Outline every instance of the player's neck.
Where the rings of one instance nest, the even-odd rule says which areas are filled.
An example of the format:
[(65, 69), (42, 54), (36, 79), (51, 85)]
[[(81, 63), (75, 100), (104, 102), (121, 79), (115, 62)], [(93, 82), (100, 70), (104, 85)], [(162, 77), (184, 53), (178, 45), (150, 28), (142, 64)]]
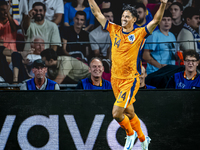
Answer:
[(132, 31), (133, 31), (134, 27), (133, 29), (133, 26), (127, 27), (128, 26), (122, 28), (123, 33), (124, 32), (127, 32), (128, 33)]

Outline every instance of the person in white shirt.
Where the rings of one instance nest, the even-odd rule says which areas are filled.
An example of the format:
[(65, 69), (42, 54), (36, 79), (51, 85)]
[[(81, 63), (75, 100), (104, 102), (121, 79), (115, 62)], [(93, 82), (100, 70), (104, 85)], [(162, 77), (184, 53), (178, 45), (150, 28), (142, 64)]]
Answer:
[[(45, 20), (46, 7), (43, 3), (39, 2), (35, 2), (37, 3), (34, 3), (31, 10), (30, 10), (28, 15), (26, 15), (23, 17), (22, 28), (25, 34), (27, 44), (26, 42), (26, 44), (24, 50), (29, 50), (30, 48), (30, 40), (35, 36), (39, 35), (44, 37), (45, 44), (45, 49), (50, 47), (56, 51), (57, 50), (57, 46), (61, 46), (61, 41), (59, 32), (58, 27), (56, 24), (46, 19)], [(31, 19), (34, 19), (33, 23), (32, 21), (31, 23)]]
[(28, 12), (32, 9), (32, 5), (36, 2), (43, 2), (45, 5), (47, 9), (46, 11), (45, 18), (46, 19), (55, 23), (58, 25), (61, 21), (62, 20), (62, 16), (64, 13), (64, 4), (63, 0), (28, 0), (30, 1), (24, 0), (20, 0), (19, 4), (19, 8), (20, 14), (23, 14), (28, 15)]

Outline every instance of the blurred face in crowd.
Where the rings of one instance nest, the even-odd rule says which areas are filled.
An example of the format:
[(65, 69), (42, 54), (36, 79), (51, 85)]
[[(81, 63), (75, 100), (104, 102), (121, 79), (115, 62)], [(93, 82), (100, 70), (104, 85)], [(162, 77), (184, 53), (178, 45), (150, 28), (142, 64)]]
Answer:
[(34, 67), (32, 70), (32, 71), (35, 75), (35, 78), (40, 79), (44, 78), (46, 73), (47, 73), (47, 67), (44, 67), (40, 66), (38, 67)]
[(135, 22), (139, 24), (143, 23), (146, 18), (146, 12), (143, 8), (139, 7), (141, 8), (137, 8), (137, 12), (139, 17), (138, 18), (137, 22)]
[(36, 6), (32, 9), (34, 9), (35, 13), (34, 17), (35, 21), (40, 21), (44, 20), (45, 12), (42, 6)]
[(172, 21), (171, 17), (163, 17), (159, 25), (160, 26), (160, 30), (167, 31), (169, 31), (172, 25)]
[(148, 0), (143, 0), (143, 3), (146, 7), (148, 3)]
[(198, 15), (194, 15), (191, 19), (189, 18), (186, 19), (188, 25), (195, 30), (198, 30), (200, 23), (200, 16)]
[(34, 54), (40, 55), (40, 54), (45, 48), (44, 44), (44, 40), (42, 39), (35, 39), (34, 42), (33, 46), (31, 46), (35, 49)]
[(170, 10), (171, 14), (172, 14), (172, 18), (173, 20), (180, 19), (181, 19), (182, 13), (184, 12), (181, 11), (180, 7), (176, 5), (172, 5), (169, 10)]
[(75, 16), (74, 19), (74, 27), (77, 28), (82, 28), (85, 22), (85, 16), (83, 15), (79, 15), (79, 14)]
[(147, 74), (145, 69), (142, 65), (141, 75), (139, 77), (140, 81), (140, 85), (143, 86), (145, 85), (145, 79), (147, 76)]
[(109, 20), (111, 22), (115, 21), (114, 20), (113, 13), (111, 12), (104, 12), (103, 14), (107, 20)]
[(0, 8), (0, 19), (3, 20), (7, 19), (7, 17), (8, 5), (1, 5)]
[(91, 74), (91, 78), (100, 78), (101, 77), (103, 72), (104, 72), (104, 68), (102, 62), (100, 60), (96, 59), (93, 59), (95, 60), (91, 60), (93, 61), (91, 62), (89, 67), (89, 71)]
[(122, 15), (121, 20), (121, 26), (127, 28), (128, 28), (132, 27), (135, 22), (136, 22), (137, 18), (135, 16), (134, 18), (132, 14), (129, 10), (125, 10)]
[(185, 68), (186, 72), (192, 72), (196, 71), (196, 69), (198, 65), (199, 61), (194, 57), (190, 56), (186, 56), (185, 60), (184, 61)]
[(50, 67), (57, 67), (55, 66), (57, 65), (53, 66), (54, 64), (53, 63), (53, 59), (52, 59), (48, 61), (46, 58), (47, 57), (42, 57), (42, 61), (46, 62), (45, 63), (45, 66)]

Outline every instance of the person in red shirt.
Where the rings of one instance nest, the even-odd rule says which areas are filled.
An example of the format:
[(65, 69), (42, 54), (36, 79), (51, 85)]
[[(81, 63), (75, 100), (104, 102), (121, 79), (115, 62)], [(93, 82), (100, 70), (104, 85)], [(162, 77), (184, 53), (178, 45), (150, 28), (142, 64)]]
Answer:
[(4, 41), (4, 46), (9, 49), (12, 49), (13, 51), (17, 51), (16, 44), (17, 31), (18, 25), (18, 21), (12, 18), (10, 12), (9, 13), (10, 7), (10, 3), (8, 3), (4, 1), (0, 1), (0, 39)]

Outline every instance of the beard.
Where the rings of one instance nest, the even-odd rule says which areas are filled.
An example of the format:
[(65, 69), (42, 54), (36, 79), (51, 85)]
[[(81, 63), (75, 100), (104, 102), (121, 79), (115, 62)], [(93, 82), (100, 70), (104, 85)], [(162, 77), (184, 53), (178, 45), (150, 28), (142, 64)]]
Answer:
[(40, 21), (44, 20), (44, 15), (41, 14), (39, 18), (36, 14), (34, 17), (35, 22), (36, 21)]
[(142, 18), (136, 21), (137, 24), (141, 24), (144, 20), (144, 18)]

